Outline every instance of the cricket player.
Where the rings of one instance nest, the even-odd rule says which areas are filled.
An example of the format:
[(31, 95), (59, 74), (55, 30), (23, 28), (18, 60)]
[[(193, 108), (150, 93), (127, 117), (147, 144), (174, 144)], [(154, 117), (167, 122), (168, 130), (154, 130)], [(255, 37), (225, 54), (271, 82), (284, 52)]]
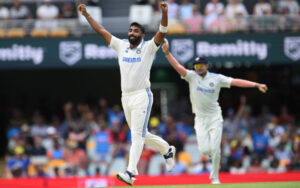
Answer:
[(168, 26), (168, 5), (164, 2), (160, 2), (160, 8), (162, 12), (162, 17), (158, 32), (156, 34), (150, 41), (144, 41), (145, 33), (144, 27), (135, 22), (130, 25), (128, 36), (128, 40), (122, 40), (114, 36), (110, 33), (93, 19), (86, 10), (86, 6), (83, 4), (78, 5), (78, 9), (87, 20), (92, 27), (117, 53), (121, 76), (122, 104), (124, 110), (125, 116), (131, 131), (132, 142), (129, 155), (129, 164), (126, 172), (117, 174), (117, 178), (127, 184), (132, 186), (135, 179), (135, 175), (138, 175), (137, 166), (139, 160), (143, 149), (144, 143), (157, 150), (163, 155), (166, 160), (166, 170), (171, 171), (174, 167), (175, 163), (174, 160), (176, 149), (161, 138), (148, 132), (147, 127), (153, 100), (153, 95), (150, 89), (150, 71), (154, 57), (167, 32)]
[(220, 152), (220, 147), (223, 124), (222, 112), (218, 102), (219, 94), (221, 88), (229, 88), (232, 86), (253, 88), (254, 87), (258, 88), (261, 92), (265, 93), (267, 90), (267, 85), (229, 77), (219, 74), (212, 73), (208, 71), (208, 63), (206, 59), (202, 57), (197, 57), (193, 64), (194, 70), (187, 70), (177, 61), (169, 51), (169, 46), (167, 42), (161, 47), (164, 53), (169, 62), (175, 70), (179, 73), (181, 77), (189, 83), (190, 97), (192, 106), (192, 110), (195, 115), (195, 122), (194, 126), (196, 133), (198, 146), (201, 153), (210, 157), (212, 161), (212, 169), (210, 174), (211, 184), (220, 184), (219, 178)]

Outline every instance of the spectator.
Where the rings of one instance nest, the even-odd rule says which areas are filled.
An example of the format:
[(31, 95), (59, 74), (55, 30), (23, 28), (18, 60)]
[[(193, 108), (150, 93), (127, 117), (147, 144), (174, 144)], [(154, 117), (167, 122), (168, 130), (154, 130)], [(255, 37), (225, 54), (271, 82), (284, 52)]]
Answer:
[(284, 166), (279, 165), (279, 163), (278, 159), (274, 158), (271, 162), (270, 166), (267, 171), (269, 173), (282, 173), (286, 171), (286, 167)]
[(279, 14), (281, 14), (284, 16), (280, 16), (279, 21), (279, 29), (282, 31), (288, 30), (288, 31), (292, 30), (295, 31), (299, 30), (299, 4), (297, 1), (293, 0), (280, 0), (278, 4), (277, 10)]
[(103, 161), (106, 163), (110, 163), (111, 161), (110, 151), (111, 137), (110, 132), (105, 121), (101, 119), (99, 119), (98, 122), (99, 129), (97, 132), (96, 131), (94, 136), (96, 147), (96, 155), (94, 156), (94, 160), (100, 162), (98, 161)]
[(82, 123), (84, 128), (87, 132), (88, 135), (90, 135), (97, 131), (99, 129), (97, 123), (95, 122), (94, 113), (91, 111), (87, 111), (89, 112), (84, 113), (82, 117)]
[(292, 153), (288, 147), (286, 147), (286, 144), (282, 142), (282, 143), (279, 144), (278, 148), (275, 152), (275, 156), (279, 161), (280, 164), (279, 165), (283, 166), (287, 166), (291, 163), (292, 157)]
[(198, 9), (198, 6), (196, 5), (194, 5), (193, 8), (192, 16), (183, 20), (183, 24), (186, 26), (187, 30), (188, 33), (192, 34), (196, 34), (202, 31), (203, 19), (203, 18)]
[(6, 165), (7, 167), (7, 173), (11, 176), (16, 178), (19, 177), (26, 177), (27, 175), (27, 170), (29, 163), (30, 163), (28, 159), (24, 157), (24, 153), (25, 151), (24, 147), (20, 146), (17, 146), (14, 150), (14, 156), (10, 159), (8, 161)]
[(168, 13), (169, 25), (176, 24), (178, 22), (179, 16), (179, 5), (174, 1), (176, 0), (167, 0), (168, 6)]
[(269, 140), (267, 135), (265, 134), (264, 133), (262, 127), (258, 127), (256, 132), (254, 132), (252, 136), (253, 140), (254, 149), (254, 153), (260, 157), (262, 157), (262, 158), (266, 156), (267, 149), (269, 145)]
[(37, 8), (37, 18), (41, 21), (37, 22), (37, 23), (36, 27), (39, 28), (53, 29), (57, 28), (58, 23), (57, 22), (55, 19), (57, 19), (59, 15), (59, 10), (57, 7), (57, 6), (51, 4), (51, 0), (44, 0), (44, 4)]
[(60, 17), (66, 19), (72, 18), (76, 18), (77, 16), (74, 6), (75, 5), (71, 2), (65, 2), (61, 7), (61, 13)]
[(293, 0), (280, 0), (278, 4), (278, 13), (288, 15), (298, 15), (299, 13), (299, 3), (297, 1)]
[(113, 108), (109, 109), (108, 114), (108, 125), (111, 127), (113, 123), (118, 122), (119, 122), (119, 126), (121, 126), (125, 121), (125, 117), (124, 113), (119, 105), (114, 105)]
[[(71, 168), (74, 169), (78, 170), (83, 171), (87, 168), (87, 158), (84, 150), (78, 147), (78, 143), (71, 140), (68, 140), (66, 146), (66, 161)], [(76, 173), (75, 175), (77, 175)]]
[(0, 2), (0, 20), (7, 20), (9, 17), (9, 12), (8, 8), (7, 8), (3, 6), (2, 5)]
[(292, 124), (294, 122), (294, 118), (289, 112), (287, 107), (286, 106), (282, 106), (281, 109), (280, 114), (278, 118), (278, 123), (281, 125), (286, 126)]
[(242, 166), (241, 160), (235, 160), (231, 163), (233, 163), (229, 170), (230, 173), (233, 174), (245, 174), (247, 170)]
[(86, 129), (83, 127), (81, 121), (77, 120), (76, 122), (75, 120), (75, 127), (74, 127), (71, 129), (70, 129), (68, 137), (70, 139), (73, 141), (77, 142), (79, 145), (79, 147), (85, 150), (85, 146), (86, 140), (88, 136)]
[(247, 22), (246, 18), (248, 15), (248, 13), (244, 4), (241, 3), (240, 0), (229, 0), (229, 2), (226, 7), (225, 12), (225, 14), (230, 26), (230, 30), (233, 31), (245, 31), (247, 26)]
[(46, 150), (42, 145), (42, 138), (37, 136), (35, 137), (34, 138), (34, 144), (32, 148), (30, 148), (32, 149), (28, 151), (28, 154), (31, 156), (45, 156), (46, 154)]
[(180, 15), (180, 19), (183, 20), (190, 18), (193, 16), (193, 6), (195, 6), (191, 3), (190, 2), (189, 0), (182, 0), (182, 1), (179, 7)]
[(265, 172), (265, 170), (262, 166), (261, 163), (261, 159), (257, 156), (256, 156), (252, 159), (252, 163), (248, 170), (249, 173), (254, 173)]
[(47, 152), (47, 156), (49, 159), (50, 160), (55, 160), (59, 159), (64, 160), (66, 156), (66, 152), (64, 148), (65, 147), (62, 147), (57, 139), (54, 140), (54, 145), (53, 149), (52, 149)]
[(272, 8), (270, 4), (271, 3), (266, 2), (266, 0), (259, 0), (255, 5), (253, 10), (253, 14), (256, 16), (260, 16), (271, 15), (272, 13)]
[(219, 2), (219, 0), (210, 0), (212, 1), (208, 3), (205, 8), (205, 16), (204, 27), (207, 31), (215, 33), (225, 33), (227, 30), (227, 26), (228, 28), (226, 21), (224, 17), (224, 7), (223, 3)]
[(10, 18), (15, 19), (27, 19), (32, 18), (32, 16), (30, 12), (30, 11), (27, 6), (23, 5), (22, 6), (19, 0), (14, 0), (13, 5), (13, 7), (11, 7), (10, 12)]
[(202, 156), (201, 159), (201, 163), (199, 167), (198, 167), (199, 169), (194, 173), (199, 174), (210, 174), (211, 170), (211, 163), (208, 162), (208, 158), (206, 156)]
[(102, 119), (106, 121), (107, 121), (108, 115), (108, 109), (109, 109), (107, 104), (107, 100), (104, 98), (99, 98), (97, 102), (97, 106), (95, 108), (96, 119)]
[(47, 136), (47, 126), (44, 122), (44, 117), (38, 112), (36, 112), (33, 116), (33, 125), (31, 125), (31, 136), (34, 137), (36, 136), (45, 137)]

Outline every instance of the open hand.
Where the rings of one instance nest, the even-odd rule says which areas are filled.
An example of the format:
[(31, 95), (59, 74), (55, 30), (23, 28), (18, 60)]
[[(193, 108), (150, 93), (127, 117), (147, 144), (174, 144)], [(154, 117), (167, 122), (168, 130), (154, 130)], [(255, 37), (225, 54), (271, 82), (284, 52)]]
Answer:
[(162, 46), (162, 50), (165, 55), (168, 55), (169, 53), (169, 45), (166, 41)]

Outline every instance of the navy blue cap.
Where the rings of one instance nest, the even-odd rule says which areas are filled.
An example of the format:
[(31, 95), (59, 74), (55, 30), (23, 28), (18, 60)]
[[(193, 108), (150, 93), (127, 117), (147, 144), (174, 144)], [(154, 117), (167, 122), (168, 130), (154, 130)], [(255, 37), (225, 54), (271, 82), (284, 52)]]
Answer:
[(208, 64), (208, 62), (206, 58), (202, 57), (196, 57), (193, 63), (193, 65), (201, 63), (206, 64)]

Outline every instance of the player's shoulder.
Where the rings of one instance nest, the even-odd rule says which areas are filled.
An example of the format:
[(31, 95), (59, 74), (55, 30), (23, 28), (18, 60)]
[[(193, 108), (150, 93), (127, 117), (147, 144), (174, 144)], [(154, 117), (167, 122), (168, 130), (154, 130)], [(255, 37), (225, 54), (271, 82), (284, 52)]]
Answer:
[(211, 78), (219, 77), (222, 75), (218, 73), (210, 72), (208, 70), (207, 75), (209, 77), (213, 77)]

